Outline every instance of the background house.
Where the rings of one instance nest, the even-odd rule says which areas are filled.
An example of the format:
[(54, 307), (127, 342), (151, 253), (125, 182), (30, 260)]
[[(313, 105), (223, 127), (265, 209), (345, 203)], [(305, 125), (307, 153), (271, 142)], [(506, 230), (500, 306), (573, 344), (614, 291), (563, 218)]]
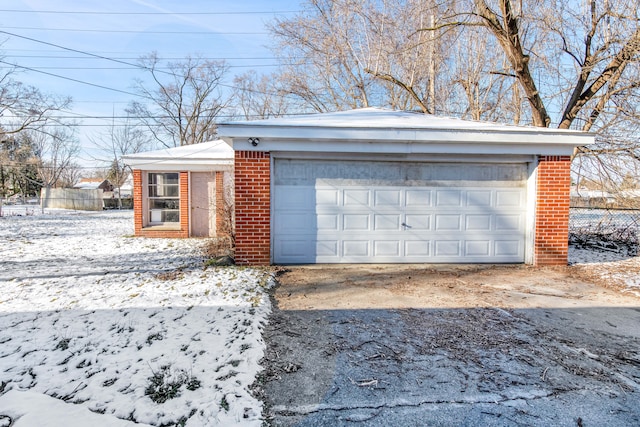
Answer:
[(233, 149), (221, 139), (204, 143), (129, 155), (123, 158), (133, 171), (134, 224), (136, 236), (159, 237), (214, 237), (230, 232), (233, 212), (228, 210), (233, 206)]
[(590, 134), (556, 129), (509, 126), (373, 108), (342, 112), (221, 124), (217, 131), (235, 150), (235, 221), (236, 262), (242, 264), (301, 263), (451, 262), (526, 263), (541, 265), (566, 264), (568, 252), (570, 157), (575, 146), (592, 144), (595, 139)]

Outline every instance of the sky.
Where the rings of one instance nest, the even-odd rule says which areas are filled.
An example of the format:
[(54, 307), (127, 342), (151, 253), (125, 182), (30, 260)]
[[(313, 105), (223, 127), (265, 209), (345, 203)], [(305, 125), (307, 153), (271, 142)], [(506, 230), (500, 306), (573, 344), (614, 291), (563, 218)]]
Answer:
[(277, 16), (286, 17), (301, 9), (300, 0), (185, 0), (181, 1), (159, 0), (112, 0), (108, 1), (46, 0), (0, 0), (0, 61), (0, 67), (6, 70), (10, 63), (18, 66), (17, 80), (36, 87), (43, 92), (73, 97), (73, 105), (64, 115), (81, 121), (79, 136), (83, 149), (78, 162), (86, 166), (94, 165), (103, 155), (92, 147), (90, 138), (97, 139), (113, 121), (112, 116), (122, 116), (128, 103), (136, 98), (133, 88), (134, 79), (145, 79), (146, 75), (139, 69), (113, 60), (134, 64), (141, 56), (155, 51), (162, 58), (178, 61), (189, 55), (198, 55), (215, 60), (225, 60), (231, 68), (226, 85), (232, 86), (233, 76), (253, 69), (260, 73), (268, 73), (275, 70), (273, 52), (269, 49), (270, 39), (265, 26)]

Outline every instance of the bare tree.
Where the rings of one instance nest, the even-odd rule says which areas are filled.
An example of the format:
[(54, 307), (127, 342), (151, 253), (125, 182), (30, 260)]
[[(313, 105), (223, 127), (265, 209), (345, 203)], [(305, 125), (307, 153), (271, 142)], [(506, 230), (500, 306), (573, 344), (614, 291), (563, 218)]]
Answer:
[(147, 127), (157, 142), (166, 147), (180, 146), (205, 142), (214, 138), (216, 131), (216, 118), (230, 101), (219, 88), (228, 70), (228, 66), (224, 62), (210, 61), (197, 57), (187, 57), (181, 62), (170, 62), (166, 64), (167, 72), (156, 52), (140, 59), (140, 63), (148, 72), (151, 81), (136, 80), (135, 88), (145, 102), (132, 102), (127, 111), (132, 117), (136, 117), (143, 125)]
[(71, 98), (45, 94), (35, 87), (23, 84), (15, 79), (17, 72), (17, 67), (6, 62), (0, 57), (1, 68), (0, 69), (0, 142), (23, 131), (38, 129), (49, 123), (56, 122), (56, 114), (62, 110), (68, 108), (71, 103)]
[(23, 132), (22, 136), (30, 140), (33, 149), (34, 161), (37, 166), (39, 183), (43, 187), (54, 188), (59, 186), (64, 172), (74, 165), (73, 160), (80, 150), (79, 143), (75, 135), (74, 128), (57, 127), (49, 129), (41, 129), (41, 131), (35, 131)]
[(140, 152), (148, 148), (152, 144), (145, 132), (130, 119), (127, 118), (124, 123), (116, 123), (114, 118), (108, 129), (94, 137), (88, 138), (104, 155), (96, 159), (110, 166), (106, 172), (107, 177), (114, 185), (117, 189), (118, 208), (122, 208), (121, 188), (131, 172), (130, 168), (126, 165), (122, 159), (123, 156)]
[(235, 94), (233, 104), (238, 112), (242, 114), (243, 118), (247, 120), (256, 119), (263, 119), (282, 116), (290, 110), (292, 103), (288, 101), (287, 97), (283, 90), (278, 87), (278, 76), (268, 75), (263, 75), (259, 76), (256, 72), (252, 70), (234, 78)]
[(276, 41), (274, 51), (283, 65), (280, 80), (284, 91), (313, 111), (323, 112), (351, 108), (367, 107), (376, 103), (371, 101), (375, 94), (375, 78), (364, 70), (367, 62), (372, 40), (369, 36), (367, 24), (358, 13), (361, 8), (361, 1), (343, 0), (308, 0), (306, 10), (293, 17), (278, 19), (271, 25), (270, 29)]

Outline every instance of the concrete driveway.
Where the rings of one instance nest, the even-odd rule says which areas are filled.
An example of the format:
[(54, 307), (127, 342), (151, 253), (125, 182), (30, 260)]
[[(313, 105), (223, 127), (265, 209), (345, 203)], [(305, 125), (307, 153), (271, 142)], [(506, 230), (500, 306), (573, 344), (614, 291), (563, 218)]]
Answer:
[(265, 371), (256, 390), (263, 398), (271, 425), (320, 426), (324, 425), (423, 426), (611, 426), (640, 425), (640, 301), (571, 277), (571, 269), (538, 269), (522, 266), (493, 267), (489, 266), (312, 266), (290, 268), (280, 276), (274, 298), (277, 305), (264, 333), (267, 343)]

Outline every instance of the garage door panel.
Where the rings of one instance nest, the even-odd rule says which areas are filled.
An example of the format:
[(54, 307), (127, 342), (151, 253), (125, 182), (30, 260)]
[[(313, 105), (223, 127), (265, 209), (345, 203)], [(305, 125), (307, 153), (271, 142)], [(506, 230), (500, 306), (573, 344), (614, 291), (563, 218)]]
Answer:
[(479, 241), (465, 241), (465, 256), (485, 257), (489, 257), (491, 255), (490, 250), (491, 246), (491, 242), (488, 240), (481, 240)]
[(488, 190), (484, 190), (480, 191), (476, 190), (471, 190), (466, 192), (466, 201), (465, 205), (469, 207), (490, 207), (492, 200), (492, 191)]
[(369, 215), (365, 214), (347, 214), (343, 216), (343, 231), (369, 231)]
[(278, 242), (275, 246), (275, 255), (281, 258), (292, 260), (289, 262), (296, 262), (301, 263), (306, 261), (310, 255), (308, 239), (286, 239)]
[(373, 240), (373, 255), (377, 257), (401, 257), (400, 242), (396, 240)]
[(495, 227), (496, 231), (520, 231), (523, 227), (523, 221), (522, 215), (518, 215), (512, 214), (508, 215), (496, 214), (495, 217), (496, 226)]
[(462, 255), (461, 250), (461, 242), (458, 240), (435, 240), (435, 251), (434, 255), (437, 257), (459, 257)]
[(276, 233), (293, 234), (301, 234), (308, 233), (310, 229), (315, 221), (315, 217), (305, 212), (290, 212), (281, 214), (282, 221), (278, 222), (276, 229)]
[(395, 190), (374, 190), (374, 207), (394, 207), (401, 208), (401, 189)]
[(523, 193), (520, 191), (502, 191), (498, 190), (496, 193), (496, 207), (500, 208), (503, 207), (518, 207), (522, 205), (523, 201)]
[[(339, 215), (335, 214), (319, 214), (316, 216), (317, 220), (317, 228), (318, 232), (335, 231), (339, 231)], [(309, 221), (313, 221), (313, 217), (306, 220)], [(310, 227), (311, 223), (306, 227)]]
[(380, 215), (374, 215), (374, 229), (380, 231), (399, 231), (401, 222), (401, 214), (382, 214)]
[(319, 240), (316, 244), (316, 252), (317, 256), (324, 257), (334, 257), (338, 258), (339, 254), (338, 250), (339, 244), (337, 240)]
[(515, 257), (520, 255), (522, 251), (522, 246), (519, 240), (496, 240), (494, 243), (495, 251), (495, 255), (503, 257), (507, 256), (510, 257)]
[(489, 214), (482, 214), (480, 215), (466, 215), (465, 220), (465, 230), (472, 231), (491, 231), (491, 220), (492, 216)]
[(297, 186), (283, 186), (275, 195), (274, 202), (276, 206), (287, 206), (289, 210), (302, 210), (307, 211), (309, 210), (309, 206), (315, 204), (313, 192), (310, 192), (308, 188)]
[(370, 191), (361, 189), (344, 189), (344, 206), (370, 206)]
[(461, 231), (461, 215), (457, 215), (435, 215), (435, 231)]
[[(340, 191), (337, 189), (317, 189), (315, 193), (315, 204), (319, 206), (339, 206), (340, 195)], [(304, 187), (309, 193), (311, 189), (307, 187)], [(313, 204), (311, 202), (311, 207)], [(307, 205), (307, 210), (309, 207)]]
[(408, 229), (414, 231), (425, 231), (430, 230), (431, 219), (431, 215), (411, 214), (406, 214), (405, 217), (405, 223)]
[(431, 196), (432, 192), (429, 190), (420, 190), (407, 189), (405, 192), (405, 197), (406, 199), (405, 206), (410, 208), (415, 207), (427, 207), (431, 206)]
[(461, 191), (457, 190), (437, 190), (436, 193), (436, 207), (457, 207), (461, 206), (461, 202), (462, 198), (461, 195)]
[(369, 249), (369, 245), (371, 243), (367, 240), (344, 240), (342, 245), (343, 249), (343, 257), (370, 257)]
[(414, 241), (410, 240), (404, 242), (404, 250), (405, 248), (404, 256), (407, 258), (416, 258), (425, 259), (431, 255), (431, 246), (432, 242), (429, 240), (418, 240)]
[[(281, 177), (274, 186), (274, 263), (399, 262), (523, 262), (526, 221), (526, 181), (516, 181), (526, 177), (526, 165), (440, 165), (411, 163), (386, 165), (380, 162), (356, 162), (305, 160), (290, 161), (305, 164), (306, 168), (297, 168), (293, 173), (278, 171), (289, 166), (290, 162), (276, 159), (274, 174)], [(503, 182), (488, 181), (490, 177), (508, 180)]]

